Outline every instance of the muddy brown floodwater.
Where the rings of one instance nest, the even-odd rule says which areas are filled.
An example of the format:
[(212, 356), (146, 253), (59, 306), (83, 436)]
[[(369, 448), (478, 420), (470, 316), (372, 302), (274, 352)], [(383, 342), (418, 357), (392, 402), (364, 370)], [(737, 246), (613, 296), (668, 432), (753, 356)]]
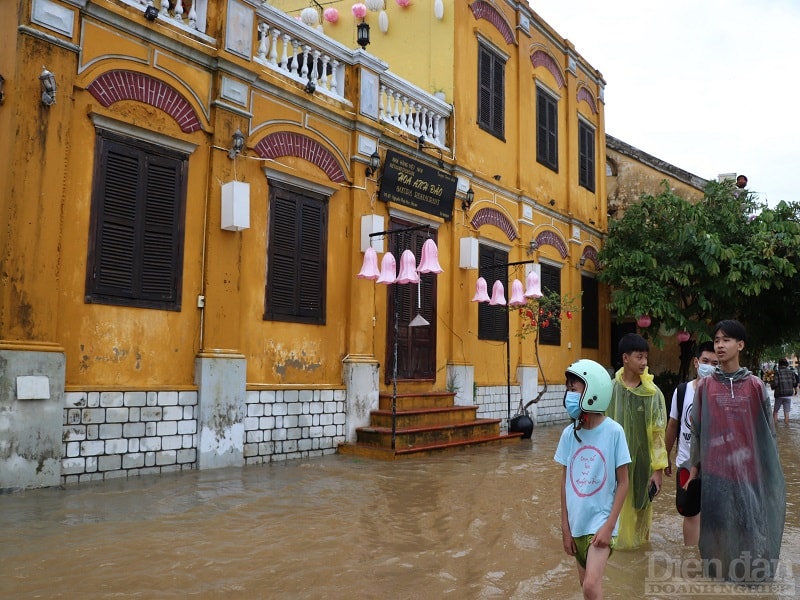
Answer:
[[(562, 426), (536, 428), (532, 440), (506, 446), (478, 448), (432, 457), (389, 463), (335, 455), (307, 461), (127, 479), (0, 495), (0, 598), (239, 598), (300, 599), (581, 598), (573, 560), (561, 548), (559, 504), (560, 468), (552, 459)], [(698, 558), (697, 550), (682, 547), (681, 519), (674, 510), (674, 481), (670, 479), (658, 498), (650, 545), (635, 552), (614, 552), (609, 562), (604, 587), (606, 598), (649, 598), (740, 597), (741, 590), (688, 589), (678, 567)], [(800, 572), (800, 518), (798, 514), (800, 421), (778, 427), (780, 449), (787, 482), (787, 520), (781, 555), (783, 566), (777, 585), (768, 590), (747, 590), (749, 599), (795, 597), (795, 578)]]

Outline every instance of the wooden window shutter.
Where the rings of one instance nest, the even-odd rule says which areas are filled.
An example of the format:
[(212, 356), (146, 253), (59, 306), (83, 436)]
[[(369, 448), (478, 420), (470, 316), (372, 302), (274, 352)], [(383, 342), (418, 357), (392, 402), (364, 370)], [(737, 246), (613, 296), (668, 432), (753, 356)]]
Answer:
[(581, 278), (582, 288), (581, 332), (582, 340), (582, 347), (595, 349), (599, 348), (599, 302), (598, 283), (595, 278), (583, 275)]
[(595, 164), (594, 131), (584, 123), (579, 122), (579, 185), (580, 185), (593, 192), (595, 191)]
[[(508, 311), (506, 306), (494, 306), (487, 303), (478, 303), (478, 310), (479, 323), (478, 328), (479, 339), (506, 341), (508, 334)], [(508, 295), (507, 274), (508, 253), (482, 244), (479, 248), (479, 275), (485, 278), (490, 297), (494, 283), (498, 279), (503, 282), (506, 293), (506, 300)]]
[[(551, 293), (561, 296), (561, 270), (553, 266), (541, 264), (541, 287), (543, 294), (548, 295)], [(545, 319), (540, 319), (539, 334), (539, 340), (541, 344), (552, 345), (561, 345), (561, 340), (560, 327), (552, 322), (546, 327), (542, 327), (541, 322)]]

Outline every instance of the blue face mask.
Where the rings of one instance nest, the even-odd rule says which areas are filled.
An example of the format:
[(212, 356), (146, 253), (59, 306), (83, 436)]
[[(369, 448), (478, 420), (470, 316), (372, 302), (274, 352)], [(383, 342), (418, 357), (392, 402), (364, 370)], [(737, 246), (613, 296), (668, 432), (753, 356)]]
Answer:
[(699, 377), (704, 378), (702, 377), (707, 377), (713, 374), (716, 368), (716, 366), (709, 364), (699, 364), (697, 368), (697, 372)]
[(580, 407), (581, 393), (572, 391), (568, 391), (565, 396), (564, 405), (570, 417), (574, 420), (576, 420), (580, 417), (581, 411)]

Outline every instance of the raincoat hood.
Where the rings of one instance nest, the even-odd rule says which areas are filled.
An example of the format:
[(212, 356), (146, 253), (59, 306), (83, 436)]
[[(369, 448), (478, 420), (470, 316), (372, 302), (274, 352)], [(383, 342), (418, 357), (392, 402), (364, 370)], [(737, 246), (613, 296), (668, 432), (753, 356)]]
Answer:
[(657, 389), (654, 383), (654, 376), (649, 371), (649, 367), (646, 367), (644, 372), (641, 376), (641, 385), (634, 388), (627, 387), (623, 380), (622, 376), (624, 368), (620, 368), (615, 375), (615, 379), (618, 384), (632, 393), (639, 396), (651, 396), (656, 393)]

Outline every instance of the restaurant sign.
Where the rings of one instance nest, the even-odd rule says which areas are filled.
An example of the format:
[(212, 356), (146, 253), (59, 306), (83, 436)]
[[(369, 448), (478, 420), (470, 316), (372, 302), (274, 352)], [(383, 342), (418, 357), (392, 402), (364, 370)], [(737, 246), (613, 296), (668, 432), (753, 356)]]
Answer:
[(384, 163), (379, 195), (381, 201), (398, 203), (447, 220), (451, 218), (457, 185), (457, 178), (443, 171), (421, 163), (409, 157), (387, 150)]

